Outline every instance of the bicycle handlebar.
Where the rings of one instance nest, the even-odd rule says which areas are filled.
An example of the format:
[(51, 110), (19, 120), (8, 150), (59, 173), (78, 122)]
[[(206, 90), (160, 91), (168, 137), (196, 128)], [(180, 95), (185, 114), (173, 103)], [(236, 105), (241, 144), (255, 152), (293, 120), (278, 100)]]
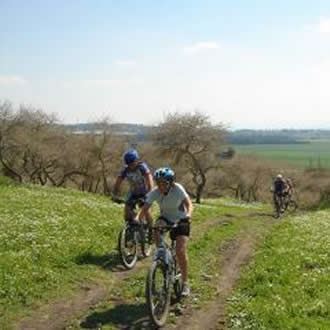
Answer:
[(154, 230), (160, 230), (158, 231), (167, 230), (173, 229), (179, 226), (178, 225), (178, 224), (175, 224), (171, 225), (160, 225), (152, 226), (151, 228)]
[(155, 230), (160, 230), (158, 231), (166, 230), (170, 230), (190, 223), (190, 217), (186, 217), (186, 218), (181, 219), (177, 222), (176, 223), (172, 223), (169, 221), (164, 219), (160, 219), (166, 222), (166, 224), (162, 225), (158, 225), (152, 226), (152, 229)]

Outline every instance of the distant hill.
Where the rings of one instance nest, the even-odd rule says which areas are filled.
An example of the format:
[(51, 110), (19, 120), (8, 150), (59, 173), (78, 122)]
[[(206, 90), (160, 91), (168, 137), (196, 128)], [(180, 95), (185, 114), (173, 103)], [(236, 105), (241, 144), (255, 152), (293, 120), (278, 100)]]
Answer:
[[(140, 124), (139, 124), (114, 123), (116, 124), (110, 124), (111, 129), (116, 133), (121, 134), (135, 134), (133, 135), (147, 134), (152, 128), (152, 126), (148, 126)], [(65, 128), (70, 130), (75, 133), (86, 133), (97, 132), (101, 130), (102, 128), (100, 123), (79, 123), (77, 124), (70, 124), (64, 125)]]
[[(298, 130), (292, 129), (266, 130), (240, 129), (242, 130), (229, 131), (227, 135), (227, 141), (231, 144), (296, 144), (307, 143), (312, 140), (330, 140), (330, 130), (312, 129), (302, 129)], [(117, 123), (109, 125), (115, 134), (122, 135), (134, 135), (137, 140), (146, 140), (151, 131), (156, 128), (153, 126), (149, 126), (141, 124), (136, 124)], [(80, 123), (78, 124), (74, 124), (64, 125), (64, 127), (76, 134), (85, 134), (92, 133), (97, 134), (102, 131), (102, 129), (99, 123)]]

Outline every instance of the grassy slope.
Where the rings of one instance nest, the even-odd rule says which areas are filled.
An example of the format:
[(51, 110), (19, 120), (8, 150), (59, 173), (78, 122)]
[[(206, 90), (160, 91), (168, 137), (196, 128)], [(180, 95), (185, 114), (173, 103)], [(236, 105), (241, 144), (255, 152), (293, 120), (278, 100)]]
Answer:
[(121, 209), (112, 203), (106, 198), (62, 189), (54, 189), (29, 186), (14, 186), (1, 184), (0, 189), (0, 313), (6, 318), (41, 299), (45, 300), (54, 296), (65, 295), (67, 291), (75, 287), (77, 281), (83, 281), (95, 276), (97, 269), (89, 264), (81, 265), (86, 255), (103, 256), (115, 248), (116, 234), (120, 227), (120, 219)]
[(233, 329), (330, 329), (330, 213), (325, 211), (317, 212), (289, 218), (279, 224), (267, 239), (264, 246), (259, 252), (254, 263), (250, 266), (241, 283), (240, 288), (233, 297), (231, 303), (231, 324)]
[[(124, 304), (114, 306), (111, 299), (96, 307), (84, 321), (87, 325), (102, 324), (104, 329), (115, 327), (127, 320), (127, 315), (133, 318), (145, 315), (144, 304), (144, 281), (148, 263), (139, 271), (120, 281), (104, 265), (111, 262), (115, 251), (117, 235), (121, 226), (121, 207), (111, 203), (107, 198), (74, 191), (31, 186), (16, 186), (0, 182), (0, 328), (8, 328), (15, 313), (24, 314), (36, 306), (57, 297), (67, 296), (85, 280), (104, 281), (109, 284), (109, 297), (117, 296), (125, 300)], [(238, 329), (326, 329), (330, 328), (329, 315), (330, 258), (329, 253), (330, 215), (324, 211), (286, 219), (278, 224), (269, 236), (243, 280), (240, 289), (231, 299), (232, 327)], [(195, 208), (193, 238), (190, 244), (190, 277), (197, 307), (216, 296), (215, 289), (219, 271), (217, 251), (229, 240), (248, 230), (264, 233), (265, 218), (250, 215), (259, 211), (265, 212), (262, 205), (247, 206), (226, 200), (213, 200)], [(218, 220), (224, 219), (225, 214), (231, 215), (224, 224)]]
[[(38, 305), (59, 297), (67, 296), (82, 283), (87, 280), (106, 281), (109, 287), (109, 297), (117, 295), (135, 303), (143, 300), (145, 268), (126, 279), (123, 284), (103, 265), (112, 263), (115, 252), (117, 236), (122, 224), (121, 215), (121, 207), (114, 204), (104, 197), (69, 190), (32, 186), (17, 186), (0, 182), (0, 327), (6, 327), (12, 322), (15, 314), (23, 315)], [(214, 295), (212, 283), (205, 283), (202, 274), (215, 275), (217, 263), (217, 250), (222, 243), (236, 235), (247, 227), (245, 214), (254, 209), (263, 209), (260, 205), (248, 207), (223, 200), (221, 201), (210, 201), (204, 205), (196, 207), (193, 228), (195, 239), (190, 243), (191, 265), (191, 280), (193, 288), (199, 297), (198, 302), (201, 303)], [(235, 214), (237, 221), (228, 222), (225, 226), (217, 222), (205, 228), (206, 219), (218, 219), (225, 213)], [(248, 223), (262, 228), (261, 218)], [(207, 230), (205, 235), (199, 230)]]

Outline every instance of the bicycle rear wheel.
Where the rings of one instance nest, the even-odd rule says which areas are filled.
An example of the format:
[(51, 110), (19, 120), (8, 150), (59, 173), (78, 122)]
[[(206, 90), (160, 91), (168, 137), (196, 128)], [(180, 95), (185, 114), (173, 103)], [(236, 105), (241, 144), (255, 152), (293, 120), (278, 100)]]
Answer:
[(137, 246), (135, 236), (135, 231), (131, 228), (127, 226), (125, 226), (121, 231), (118, 238), (118, 249), (121, 260), (126, 269), (132, 269), (135, 265), (137, 261)]
[(170, 286), (169, 284), (170, 280), (164, 263), (160, 261), (156, 261), (152, 263), (152, 264), (147, 276), (146, 283), (146, 299), (150, 318), (154, 326), (158, 327), (162, 327), (166, 322), (167, 317), (169, 312), (170, 302)]

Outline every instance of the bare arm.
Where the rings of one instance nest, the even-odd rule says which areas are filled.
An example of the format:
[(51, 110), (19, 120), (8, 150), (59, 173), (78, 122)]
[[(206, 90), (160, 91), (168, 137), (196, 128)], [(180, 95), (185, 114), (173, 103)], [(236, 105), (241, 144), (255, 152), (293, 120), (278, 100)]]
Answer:
[(120, 188), (123, 181), (123, 178), (119, 176), (118, 176), (115, 182), (113, 190), (113, 194), (116, 195), (120, 192)]
[(145, 174), (146, 184), (147, 190), (148, 192), (152, 190), (153, 186), (153, 179), (151, 174), (150, 172)]
[(191, 200), (189, 196), (187, 197), (183, 200), (183, 205), (186, 211), (186, 215), (191, 218), (193, 210), (193, 205)]
[(140, 220), (144, 219), (148, 219), (152, 220), (152, 216), (150, 211), (151, 205), (152, 204), (145, 203), (142, 207), (138, 215), (138, 219)]

